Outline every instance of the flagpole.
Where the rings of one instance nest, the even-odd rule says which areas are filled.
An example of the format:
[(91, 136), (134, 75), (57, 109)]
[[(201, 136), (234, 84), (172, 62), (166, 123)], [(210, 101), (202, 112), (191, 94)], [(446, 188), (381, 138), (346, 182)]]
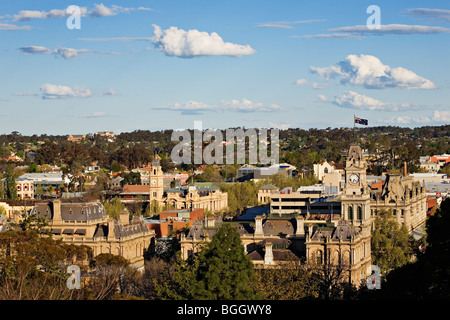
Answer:
[(356, 126), (355, 123), (356, 123), (355, 120), (355, 116), (354, 114), (353, 125), (354, 123), (353, 134), (354, 142), (356, 142), (355, 131)]

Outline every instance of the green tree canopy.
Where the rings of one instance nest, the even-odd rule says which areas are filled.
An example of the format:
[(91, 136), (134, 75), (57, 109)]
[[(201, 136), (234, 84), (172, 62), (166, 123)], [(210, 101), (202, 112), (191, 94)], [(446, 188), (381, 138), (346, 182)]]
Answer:
[(236, 227), (226, 222), (219, 228), (209, 244), (200, 252), (198, 259), (198, 266), (196, 272), (196, 280), (194, 294), (194, 299), (221, 300), (245, 300), (257, 298), (253, 286), (256, 280), (252, 262), (245, 254), (241, 239)]
[(386, 273), (395, 268), (401, 267), (410, 261), (412, 251), (409, 239), (408, 231), (404, 225), (400, 226), (399, 225), (394, 218), (392, 211), (382, 210), (377, 212), (377, 216), (374, 223), (374, 230), (372, 234), (371, 247), (373, 264), (374, 264), (380, 267), (382, 273)]

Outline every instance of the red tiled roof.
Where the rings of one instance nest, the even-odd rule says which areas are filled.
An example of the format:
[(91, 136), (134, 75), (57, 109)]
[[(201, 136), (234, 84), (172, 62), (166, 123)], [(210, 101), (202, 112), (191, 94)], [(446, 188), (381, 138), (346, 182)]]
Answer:
[(149, 186), (147, 185), (124, 185), (123, 190), (123, 192), (149, 192)]

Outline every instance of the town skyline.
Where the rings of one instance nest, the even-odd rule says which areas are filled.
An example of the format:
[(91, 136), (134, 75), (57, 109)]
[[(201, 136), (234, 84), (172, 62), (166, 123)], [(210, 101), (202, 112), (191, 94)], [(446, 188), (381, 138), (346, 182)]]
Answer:
[[(261, 128), (326, 128), (353, 127), (353, 115), (369, 120), (369, 126), (386, 126), (417, 127), (450, 123), (448, 65), (450, 7), (443, 1), (377, 1), (358, 1), (309, 3), (305, 1), (287, 1), (280, 4), (267, 1), (228, 1), (224, 3), (169, 1), (116, 1), (112, 2), (26, 1), (5, 1), (0, 16), (0, 30), (3, 79), (0, 91), (0, 115), (2, 119), (2, 134), (17, 131), (25, 135), (42, 134), (60, 135), (110, 131), (117, 133), (139, 130), (191, 129), (195, 121), (202, 120), (205, 128), (222, 129), (232, 127)], [(366, 11), (371, 4), (380, 7), (381, 29), (367, 29), (366, 23), (371, 14)], [(79, 5), (81, 29), (68, 29), (70, 15), (66, 10), (69, 5)]]

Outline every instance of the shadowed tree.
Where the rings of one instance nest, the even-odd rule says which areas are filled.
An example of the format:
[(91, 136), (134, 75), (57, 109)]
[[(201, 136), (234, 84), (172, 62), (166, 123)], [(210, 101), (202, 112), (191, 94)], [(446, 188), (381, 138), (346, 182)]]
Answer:
[(200, 253), (198, 259), (198, 266), (196, 272), (196, 282), (194, 288), (194, 299), (219, 300), (242, 300), (255, 299), (257, 296), (253, 288), (256, 280), (252, 262), (245, 254), (241, 240), (237, 228), (227, 222), (220, 227), (210, 242)]

